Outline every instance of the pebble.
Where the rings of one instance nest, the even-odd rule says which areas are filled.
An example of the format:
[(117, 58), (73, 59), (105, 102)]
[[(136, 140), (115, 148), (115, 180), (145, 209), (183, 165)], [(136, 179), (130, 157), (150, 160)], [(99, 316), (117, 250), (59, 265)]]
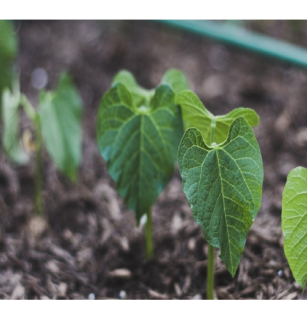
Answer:
[(95, 294), (94, 293), (90, 293), (88, 296), (88, 300), (95, 300)]
[(121, 290), (119, 293), (119, 298), (121, 299), (125, 299), (127, 295), (126, 291), (125, 290)]
[(192, 252), (195, 250), (196, 243), (196, 239), (194, 238), (190, 238), (188, 241), (188, 250)]
[(32, 218), (31, 218), (29, 222), (28, 223), (28, 232), (32, 239), (36, 239), (41, 237), (47, 229), (48, 228), (48, 224), (46, 220), (46, 219), (37, 216)]
[(277, 274), (278, 274), (279, 277), (282, 277), (283, 275), (283, 271), (281, 270), (279, 270)]
[(34, 69), (31, 75), (31, 83), (33, 87), (39, 90), (44, 89), (48, 82), (48, 75), (45, 69), (41, 68), (37, 68), (35, 69)]
[(202, 299), (201, 294), (197, 293), (199, 294), (194, 295), (192, 299), (193, 300), (201, 300)]
[(179, 231), (182, 226), (182, 220), (179, 213), (178, 212), (175, 212), (174, 216), (173, 214), (173, 218), (171, 224), (171, 230), (173, 234), (175, 234)]

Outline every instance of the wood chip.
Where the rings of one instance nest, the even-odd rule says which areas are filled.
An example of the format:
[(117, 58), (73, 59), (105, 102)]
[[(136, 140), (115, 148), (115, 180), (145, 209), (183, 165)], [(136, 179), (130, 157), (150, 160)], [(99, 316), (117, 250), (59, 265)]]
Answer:
[(131, 278), (132, 274), (130, 270), (123, 268), (118, 268), (120, 269), (116, 269), (108, 273), (108, 276), (114, 278), (127, 279)]
[(227, 288), (222, 288), (223, 287), (216, 289), (216, 290), (218, 297), (218, 298), (225, 299), (234, 299), (234, 296), (228, 292)]
[(250, 286), (246, 288), (240, 292), (239, 291), (240, 296), (243, 296), (250, 295), (256, 292), (256, 288), (255, 285), (251, 285), (253, 286)]
[(60, 270), (58, 266), (55, 261), (51, 260), (47, 262), (46, 265), (46, 269), (50, 272), (56, 275), (60, 272)]
[(177, 296), (177, 297), (181, 297), (182, 295), (182, 291), (178, 283), (175, 283), (174, 286), (175, 292)]
[(182, 293), (185, 294), (187, 293), (191, 285), (191, 277), (189, 274), (185, 279), (185, 281), (182, 289)]
[(282, 298), (282, 300), (292, 300), (297, 298), (298, 294), (297, 292), (292, 292), (294, 293), (291, 293)]
[(153, 290), (149, 289), (148, 292), (149, 295), (154, 298), (161, 299), (166, 299), (170, 298), (168, 296), (157, 292)]
[(67, 289), (67, 284), (62, 282), (61, 282), (58, 287), (58, 296), (63, 297), (67, 296), (66, 295)]

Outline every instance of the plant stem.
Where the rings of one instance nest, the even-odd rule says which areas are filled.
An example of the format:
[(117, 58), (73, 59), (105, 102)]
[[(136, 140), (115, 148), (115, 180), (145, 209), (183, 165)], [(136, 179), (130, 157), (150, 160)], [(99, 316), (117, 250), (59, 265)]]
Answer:
[[(209, 300), (213, 300), (214, 298), (214, 250), (214, 246), (213, 246), (208, 243), (208, 252), (207, 271), (207, 299)], [(214, 137), (216, 124), (216, 118), (214, 117), (211, 122), (210, 144), (211, 146), (214, 141)]]
[(208, 252), (207, 271), (207, 299), (209, 300), (213, 300), (214, 298), (214, 246), (213, 246), (208, 243)]
[(151, 258), (153, 254), (153, 249), (152, 230), (152, 221), (151, 208), (149, 208), (149, 209), (146, 215), (147, 215), (147, 220), (145, 225), (145, 229), (146, 247), (146, 255), (147, 259)]
[(20, 99), (20, 105), (22, 105), (27, 116), (31, 121), (35, 123), (36, 122), (37, 114), (37, 113), (34, 108), (31, 104), (27, 98), (24, 94), (21, 94)]
[(211, 121), (211, 125), (210, 140), (210, 144), (211, 146), (214, 141), (214, 137), (216, 125), (216, 119), (214, 116)]
[(43, 215), (42, 189), (42, 135), (40, 122), (39, 115), (31, 104), (30, 102), (24, 94), (21, 94), (20, 99), (20, 105), (22, 105), (27, 116), (33, 123), (35, 130), (36, 155), (35, 158), (35, 209), (36, 215), (41, 216)]
[(43, 214), (42, 190), (42, 137), (40, 125), (38, 119), (35, 123), (36, 147), (37, 148), (36, 152), (35, 169), (35, 211), (38, 216), (42, 216)]

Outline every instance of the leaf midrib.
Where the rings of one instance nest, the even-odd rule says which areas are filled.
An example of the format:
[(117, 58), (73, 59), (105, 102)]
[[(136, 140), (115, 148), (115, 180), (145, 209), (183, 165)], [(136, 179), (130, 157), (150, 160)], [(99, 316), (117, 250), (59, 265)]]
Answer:
[(224, 192), (222, 178), (220, 168), (220, 163), (218, 153), (218, 149), (216, 149), (216, 153), (217, 157), (218, 165), (219, 174), (221, 187), (222, 196), (223, 206), (224, 213), (226, 226), (227, 235), (228, 243), (228, 248), (230, 256), (231, 268), (231, 272), (233, 269), (232, 254), (230, 246), (231, 242), (230, 241), (228, 227), (227, 217), (226, 212), (224, 200)]

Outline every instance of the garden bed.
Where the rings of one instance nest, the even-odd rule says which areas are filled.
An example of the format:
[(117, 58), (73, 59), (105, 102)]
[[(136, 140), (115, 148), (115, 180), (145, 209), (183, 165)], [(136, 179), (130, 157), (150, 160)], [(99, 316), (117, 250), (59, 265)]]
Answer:
[[(48, 75), (47, 89), (53, 89), (62, 70), (68, 70), (84, 102), (82, 163), (79, 169), (79, 183), (74, 185), (58, 172), (46, 153), (44, 155), (44, 182), (45, 218), (34, 217), (34, 163), (21, 167), (13, 165), (0, 151), (0, 297), (4, 299), (12, 298), (41, 299), (48, 298), (65, 299), (109, 298), (136, 299), (206, 299), (207, 246), (199, 226), (195, 223), (181, 185), (181, 179), (177, 166), (171, 180), (153, 207), (154, 256), (149, 261), (145, 259), (143, 227), (137, 228), (134, 213), (127, 208), (115, 190), (115, 186), (98, 151), (96, 141), (96, 120), (101, 97), (109, 87), (115, 74), (122, 68), (132, 71), (141, 85), (147, 88), (156, 87), (167, 68), (178, 68), (185, 73), (192, 89), (213, 114), (224, 114), (236, 107), (251, 107), (260, 115), (260, 124), (255, 130), (264, 162), (264, 177), (262, 206), (249, 233), (239, 268), (233, 279), (221, 261), (217, 259), (215, 269), (216, 299), (293, 299), (304, 298), (301, 289), (294, 280), (283, 251), (283, 239), (281, 229), (281, 197), (287, 174), (296, 166), (307, 166), (307, 121), (306, 98), (307, 72), (301, 69), (235, 49), (152, 22), (134, 21), (23, 21), (16, 24), (19, 41), (18, 66), (21, 72), (21, 89), (36, 107), (37, 90), (31, 85), (31, 74), (36, 67), (44, 68)], [(296, 42), (297, 34), (284, 22), (272, 22), (266, 27), (273, 36)], [(29, 127), (26, 119), (22, 119), (22, 129)], [(307, 42), (307, 35), (300, 34), (303, 44)], [(261, 30), (260, 22), (250, 27)]]

